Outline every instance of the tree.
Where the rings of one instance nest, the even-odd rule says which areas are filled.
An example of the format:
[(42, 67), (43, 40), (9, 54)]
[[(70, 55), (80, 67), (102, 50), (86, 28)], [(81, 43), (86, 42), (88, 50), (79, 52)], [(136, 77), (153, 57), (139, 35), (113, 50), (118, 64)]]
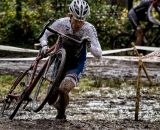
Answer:
[[(35, 1), (31, 0), (28, 0), (24, 2), (23, 0), (2, 0), (2, 4), (0, 6), (4, 6), (4, 14), (0, 16), (1, 19), (0, 24), (1, 28), (0, 29), (0, 44), (4, 44), (16, 46), (27, 47), (31, 48), (33, 47), (34, 39), (37, 38), (42, 29), (44, 24), (50, 19), (57, 19), (61, 17), (64, 17), (68, 12), (68, 5), (73, 0), (39, 0)], [(85, 0), (89, 3), (91, 10), (91, 14), (87, 21), (91, 22), (96, 28), (98, 33), (99, 39), (103, 49), (109, 49), (111, 44), (110, 41), (114, 35), (116, 35), (119, 30), (123, 30), (127, 24), (125, 24), (127, 21), (127, 13), (126, 8), (123, 7), (125, 6), (119, 6), (118, 9), (116, 4), (110, 5), (112, 4), (107, 3), (107, 0)], [(123, 24), (125, 26), (120, 26)]]

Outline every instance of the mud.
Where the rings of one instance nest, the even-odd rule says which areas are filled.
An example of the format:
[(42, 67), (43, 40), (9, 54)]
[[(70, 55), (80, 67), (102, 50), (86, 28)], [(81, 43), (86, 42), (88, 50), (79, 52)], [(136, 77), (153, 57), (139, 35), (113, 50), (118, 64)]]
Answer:
[[(146, 85), (142, 85), (141, 96), (140, 108), (139, 113), (139, 121), (135, 121), (135, 99), (136, 91), (135, 89), (136, 83), (128, 85), (125, 81), (127, 76), (127, 80), (135, 79), (137, 75), (137, 64), (129, 63), (131, 64), (121, 63), (116, 61), (112, 61), (106, 66), (104, 66), (104, 69), (98, 69), (95, 66), (87, 65), (91, 67), (85, 70), (89, 72), (84, 72), (84, 76), (89, 76), (95, 74), (94, 77), (100, 74), (97, 73), (105, 72), (106, 77), (102, 77), (104, 79), (108, 78), (114, 81), (117, 77), (124, 79), (123, 82), (119, 83), (117, 87), (110, 87), (109, 84), (103, 84), (98, 88), (93, 87), (91, 90), (80, 90), (78, 87), (74, 89), (70, 95), (70, 104), (67, 109), (67, 121), (63, 121), (55, 120), (56, 111), (53, 107), (46, 104), (44, 108), (40, 112), (36, 113), (32, 112), (33, 111), (20, 110), (16, 117), (11, 121), (5, 117), (0, 119), (0, 130), (56, 130), (160, 130), (160, 86), (149, 87)], [(31, 62), (18, 62), (1, 62), (0, 65), (1, 66), (0, 71), (1, 74), (10, 73), (16, 73), (21, 70), (23, 70), (29, 66)], [(159, 65), (158, 65), (148, 67), (149, 73), (154, 82), (158, 83), (160, 82), (159, 75)], [(147, 80), (143, 72), (142, 78), (147, 81)], [(30, 104), (27, 108), (30, 109)], [(100, 66), (97, 67), (100, 68)]]
[[(114, 130), (160, 130), (160, 92), (159, 94), (160, 89), (158, 86), (155, 92), (155, 90), (148, 88), (142, 89), (142, 96), (140, 104), (139, 121), (134, 121), (135, 109), (135, 91), (134, 86), (121, 86), (121, 88), (111, 88), (106, 86), (101, 88), (94, 88), (90, 90), (82, 92), (77, 87), (70, 95), (70, 104), (67, 109), (66, 116), (67, 114), (67, 121), (63, 121), (55, 120), (56, 112), (55, 108), (46, 104), (44, 108), (40, 112), (36, 113), (31, 111), (21, 110), (17, 114), (15, 118), (11, 121), (5, 117), (0, 119), (0, 130), (45, 130), (43, 129), (52, 130), (52, 129), (57, 130)], [(29, 104), (28, 109), (31, 108)]]
[(159, 130), (159, 122), (154, 122), (152, 123), (144, 121), (137, 121), (139, 122), (127, 120), (116, 121), (98, 120), (91, 120), (93, 121), (87, 120), (80, 121), (78, 120), (69, 120), (65, 122), (61, 121), (57, 121), (53, 119), (39, 119), (37, 120), (23, 120), (7, 121), (9, 120), (4, 121), (0, 121), (1, 124), (7, 124), (4, 126), (1, 125), (0, 128), (2, 130), (46, 130), (44, 129), (49, 130)]

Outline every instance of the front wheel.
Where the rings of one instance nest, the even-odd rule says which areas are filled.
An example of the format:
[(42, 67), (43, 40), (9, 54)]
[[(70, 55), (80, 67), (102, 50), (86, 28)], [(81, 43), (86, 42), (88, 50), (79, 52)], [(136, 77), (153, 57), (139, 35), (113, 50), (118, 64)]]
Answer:
[[(50, 57), (47, 65), (45, 70), (44, 70), (43, 74), (39, 80), (36, 86), (35, 85), (35, 90), (32, 92), (34, 92), (33, 97), (32, 108), (34, 112), (37, 112), (41, 110), (44, 106), (48, 100), (49, 96), (52, 92), (55, 86), (56, 87), (57, 87), (60, 79), (62, 75), (66, 59), (66, 51), (64, 49), (60, 49), (57, 53), (51, 56)], [(55, 100), (57, 95), (58, 97), (58, 94), (56, 92), (55, 98)]]

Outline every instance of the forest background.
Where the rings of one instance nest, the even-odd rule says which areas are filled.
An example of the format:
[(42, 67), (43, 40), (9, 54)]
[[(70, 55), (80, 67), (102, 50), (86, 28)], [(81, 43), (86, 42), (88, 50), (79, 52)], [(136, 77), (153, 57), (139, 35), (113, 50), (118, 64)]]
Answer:
[[(18, 47), (33, 48), (34, 43), (36, 38), (38, 37), (47, 21), (50, 19), (57, 19), (66, 16), (68, 12), (68, 7), (72, 0), (1, 0), (0, 3), (0, 44), (3, 45), (17, 46)], [(111, 49), (112, 45), (112, 41), (115, 35), (120, 32), (125, 30), (129, 31), (133, 29), (132, 28), (128, 19), (127, 14), (128, 16), (128, 10), (139, 0), (86, 0), (89, 4), (91, 9), (91, 13), (87, 20), (91, 23), (96, 27), (101, 45), (103, 49)]]

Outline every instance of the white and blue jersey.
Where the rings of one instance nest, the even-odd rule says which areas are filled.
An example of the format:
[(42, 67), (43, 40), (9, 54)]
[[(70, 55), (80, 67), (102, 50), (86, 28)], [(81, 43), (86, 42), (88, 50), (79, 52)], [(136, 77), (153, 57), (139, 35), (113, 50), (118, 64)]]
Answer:
[[(88, 36), (90, 38), (91, 44), (91, 48), (90, 46), (89, 50), (95, 57), (100, 58), (101, 58), (102, 54), (102, 50), (98, 39), (97, 34), (95, 27), (91, 24), (85, 21), (83, 25), (77, 32), (73, 32), (73, 30), (71, 26), (70, 17), (64, 17), (66, 18), (61, 18), (55, 21), (50, 27), (51, 28), (55, 30), (64, 34), (69, 34), (74, 35), (81, 39), (84, 37)], [(77, 59), (71, 59), (74, 61), (65, 61), (68, 62), (67, 72), (65, 73), (75, 73), (79, 78), (80, 73), (83, 71), (86, 59), (86, 53), (87, 55), (86, 48), (85, 46), (81, 52), (82, 53), (80, 57)], [(46, 30), (43, 35), (40, 39), (40, 43), (42, 46), (47, 45), (48, 37), (54, 33), (49, 32), (51, 31)]]

